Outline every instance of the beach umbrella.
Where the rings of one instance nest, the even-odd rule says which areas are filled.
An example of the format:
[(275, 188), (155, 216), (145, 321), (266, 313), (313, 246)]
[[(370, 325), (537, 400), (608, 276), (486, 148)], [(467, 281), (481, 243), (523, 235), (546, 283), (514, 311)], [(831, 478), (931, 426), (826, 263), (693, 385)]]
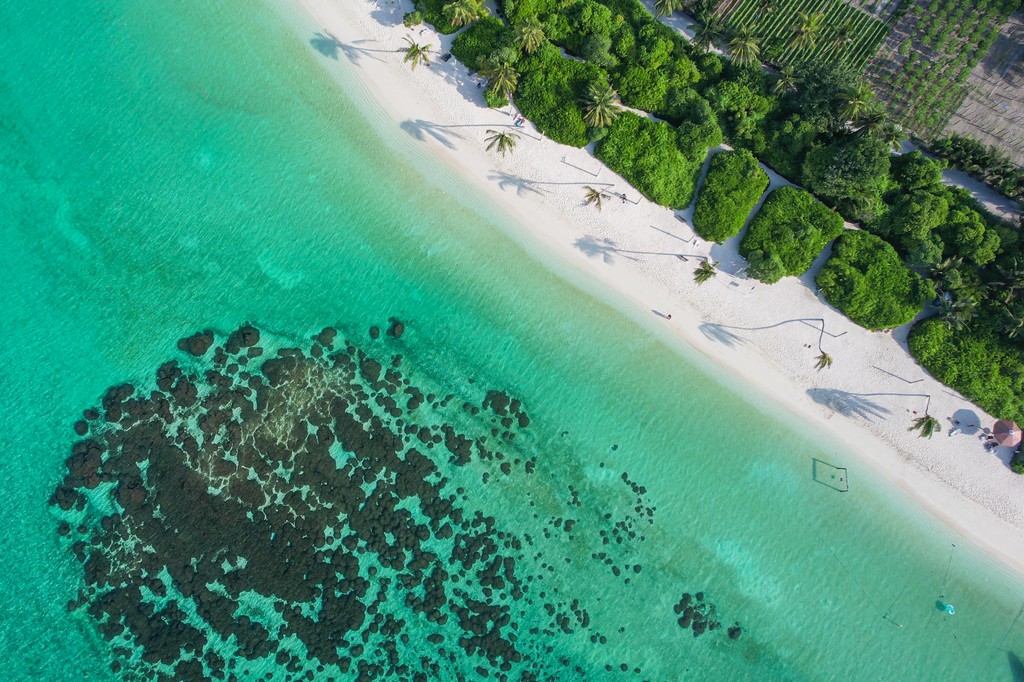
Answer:
[(1021, 431), (1019, 426), (1014, 422), (1007, 420), (997, 420), (993, 427), (993, 436), (1000, 445), (1013, 447), (1021, 443)]

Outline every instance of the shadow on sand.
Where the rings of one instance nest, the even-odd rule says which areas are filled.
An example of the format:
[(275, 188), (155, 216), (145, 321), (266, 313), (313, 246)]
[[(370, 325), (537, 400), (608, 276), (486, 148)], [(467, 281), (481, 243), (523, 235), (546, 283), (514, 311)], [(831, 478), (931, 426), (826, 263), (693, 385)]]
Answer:
[(871, 400), (868, 398), (877, 395), (896, 395), (894, 394), (856, 394), (836, 389), (810, 388), (806, 391), (814, 401), (831, 409), (845, 416), (856, 416), (871, 422), (877, 419), (885, 419), (891, 414), (890, 410)]

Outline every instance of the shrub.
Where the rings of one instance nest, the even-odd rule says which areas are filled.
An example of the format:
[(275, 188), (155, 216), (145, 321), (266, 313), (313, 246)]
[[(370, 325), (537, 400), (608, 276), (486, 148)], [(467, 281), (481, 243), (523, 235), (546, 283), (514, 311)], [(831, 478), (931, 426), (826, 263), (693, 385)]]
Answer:
[(481, 66), (481, 60), (496, 50), (511, 45), (511, 30), (499, 19), (489, 15), (478, 20), (454, 39), (451, 48), (452, 53), (456, 58), (470, 69), (475, 70)]
[(411, 28), (420, 24), (423, 23), (423, 17), (421, 12), (417, 11), (413, 11), (405, 14), (403, 17), (403, 23), (407, 28)]
[(866, 232), (849, 231), (842, 234), (836, 241), (831, 255), (815, 279), (826, 300), (859, 325), (872, 330), (893, 328), (911, 321), (922, 309), (925, 303), (936, 295), (933, 285), (912, 271), (903, 263), (893, 247), (877, 236)]
[(443, 34), (451, 34), (459, 29), (451, 25), (451, 23), (444, 14), (443, 8), (451, 0), (415, 0), (414, 5), (415, 11), (421, 14), (422, 22), (426, 23), (432, 26), (439, 32)]
[(845, 136), (827, 145), (813, 149), (807, 154), (803, 169), (803, 180), (806, 187), (823, 198), (834, 201), (849, 200), (873, 200), (880, 196), (888, 177), (890, 152), (886, 144), (879, 139), (868, 136)]
[(703, 163), (707, 155), (709, 148), (717, 146), (723, 142), (723, 134), (718, 122), (717, 117), (706, 100), (694, 93), (687, 101), (685, 105), (680, 105), (680, 113), (686, 118), (680, 124), (677, 130), (677, 145), (685, 158), (691, 161)]
[(694, 230), (704, 239), (721, 243), (739, 233), (751, 211), (768, 185), (769, 178), (749, 151), (721, 152), (714, 156), (697, 201), (693, 217)]
[(785, 276), (796, 276), (807, 270), (827, 243), (842, 233), (844, 225), (841, 216), (828, 208), (807, 191), (791, 187), (782, 187), (771, 193), (754, 219), (740, 246), (740, 253), (749, 260), (748, 274), (767, 283), (773, 283)]
[(930, 318), (917, 323), (912, 330), (908, 340), (910, 352), (920, 364), (941, 382), (953, 388), (988, 412), (1000, 418), (1011, 419), (1020, 422), (1024, 417), (1024, 355), (1018, 347), (998, 332), (982, 324), (954, 332), (942, 320)]
[(701, 164), (687, 159), (678, 148), (676, 141), (676, 131), (668, 124), (647, 119), (627, 111), (620, 114), (612, 124), (607, 135), (597, 144), (595, 155), (610, 168), (619, 174), (647, 198), (662, 205), (677, 208), (685, 207), (690, 203), (696, 178)]
[(531, 120), (543, 134), (560, 143), (583, 148), (588, 142), (587, 127), (578, 103), (591, 83), (607, 83), (607, 74), (601, 69), (591, 64), (564, 58), (555, 46), (547, 44), (533, 55), (525, 56), (518, 62), (521, 73), (515, 99), (516, 104), (525, 116)]

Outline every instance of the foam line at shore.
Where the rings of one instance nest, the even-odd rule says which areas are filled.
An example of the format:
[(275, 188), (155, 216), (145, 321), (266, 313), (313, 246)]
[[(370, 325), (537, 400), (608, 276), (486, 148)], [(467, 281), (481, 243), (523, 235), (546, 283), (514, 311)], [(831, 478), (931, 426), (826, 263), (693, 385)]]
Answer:
[[(706, 244), (668, 210), (650, 203), (585, 151), (559, 145), (526, 126), (515, 152), (505, 157), (485, 152), (484, 131), (511, 125), (509, 112), (487, 109), (473, 75), (455, 59), (445, 62), (436, 58), (449, 47), (452, 38), (402, 26), (402, 15), (413, 8), (405, 0), (272, 0), (306, 40), (324, 37), (310, 46), (345, 85), (355, 76), (369, 99), (360, 105), (384, 135), (407, 147), (410, 140), (452, 168), (515, 219), (504, 223), (513, 237), (552, 270), (622, 311), (691, 358), (695, 348), (742, 387), (751, 387), (824, 432), (907, 493), (920, 506), (1017, 573), (1024, 573), (1024, 479), (1008, 470), (1009, 449), (988, 453), (974, 434), (948, 435), (954, 416), (972, 414), (983, 427), (994, 419), (926, 374), (905, 351), (906, 327), (887, 335), (862, 330), (817, 297), (812, 279), (827, 254), (820, 256), (808, 274), (769, 286), (742, 277), (742, 261), (736, 252), (737, 239), (724, 246)], [(406, 36), (436, 48), (433, 66), (410, 69), (399, 52)], [(930, 413), (940, 420), (944, 430), (932, 439), (920, 439), (907, 428), (923, 411), (930, 394)], [(722, 266), (718, 276), (700, 287), (691, 276), (698, 259), (680, 260), (675, 253), (710, 257)], [(583, 185), (602, 186), (630, 201), (608, 200), (602, 212), (583, 204)], [(815, 371), (819, 318), (825, 325), (824, 348), (836, 361), (831, 369)]]

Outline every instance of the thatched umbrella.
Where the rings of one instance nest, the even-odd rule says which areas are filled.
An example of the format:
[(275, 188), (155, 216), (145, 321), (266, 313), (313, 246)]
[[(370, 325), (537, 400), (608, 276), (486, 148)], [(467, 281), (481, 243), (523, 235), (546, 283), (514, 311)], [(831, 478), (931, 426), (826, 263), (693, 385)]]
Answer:
[(1000, 445), (1005, 446), (1014, 447), (1020, 444), (1022, 439), (1021, 429), (1015, 422), (1007, 420), (997, 420), (994, 425), (992, 432), (995, 439)]

